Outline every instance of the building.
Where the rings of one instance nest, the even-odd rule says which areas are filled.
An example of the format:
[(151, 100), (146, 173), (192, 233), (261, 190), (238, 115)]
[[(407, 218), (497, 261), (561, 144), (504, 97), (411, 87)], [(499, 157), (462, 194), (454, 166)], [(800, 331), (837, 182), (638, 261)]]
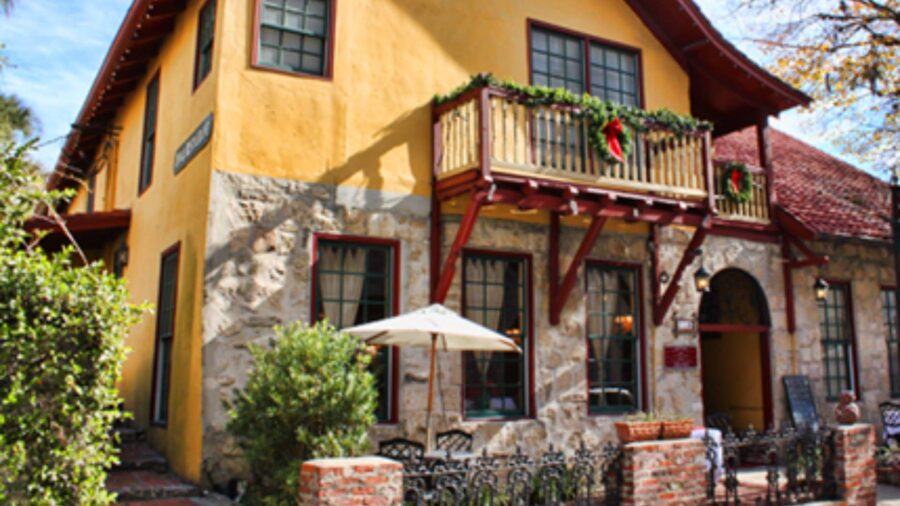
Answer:
[[(121, 391), (129, 410), (178, 472), (195, 481), (222, 483), (242, 471), (238, 453), (225, 432), (225, 400), (244, 382), (250, 362), (245, 343), (267, 339), (276, 323), (324, 316), (342, 326), (416, 309), (435, 299), (515, 338), (525, 355), (448, 354), (441, 358), (438, 404), (447, 413), (441, 423), (474, 431), (477, 441), (499, 449), (600, 442), (611, 437), (613, 420), (638, 410), (726, 416), (736, 427), (776, 425), (787, 418), (781, 377), (808, 374), (824, 416), (841, 390), (856, 389), (868, 420), (877, 419), (877, 403), (900, 391), (896, 340), (884, 321), (894, 305), (886, 185), (768, 127), (768, 116), (809, 103), (809, 98), (765, 72), (723, 39), (690, 0), (455, 0), (134, 0), (86, 101), (49, 185), (79, 187), (77, 197), (62, 210), (87, 249), (125, 277), (135, 301), (155, 301), (158, 310), (133, 329)], [(593, 148), (590, 124), (567, 107), (530, 106), (503, 86), (475, 87), (440, 105), (432, 99), (485, 72), (524, 84), (546, 84), (645, 109), (667, 109), (714, 123), (712, 132), (690, 126), (678, 135), (654, 123), (634, 137), (625, 164), (611, 163)], [(427, 364), (425, 352), (383, 349), (376, 365), (382, 399), (373, 439), (423, 433)], [(727, 195), (726, 175), (735, 160), (747, 165), (738, 182), (750, 182), (745, 202)], [(814, 285), (822, 277), (832, 285), (825, 300), (817, 302)], [(694, 288), (703, 269), (712, 275), (707, 294)]]

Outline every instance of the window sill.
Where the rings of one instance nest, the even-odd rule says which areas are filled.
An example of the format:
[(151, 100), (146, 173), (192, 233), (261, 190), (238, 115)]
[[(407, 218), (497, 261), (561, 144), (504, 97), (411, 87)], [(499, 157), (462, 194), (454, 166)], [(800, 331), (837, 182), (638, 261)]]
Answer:
[(300, 71), (295, 71), (279, 67), (275, 67), (255, 62), (251, 64), (251, 68), (256, 70), (275, 73), (298, 78), (305, 78), (329, 82), (333, 80), (332, 72), (329, 72), (323, 75), (314, 74)]

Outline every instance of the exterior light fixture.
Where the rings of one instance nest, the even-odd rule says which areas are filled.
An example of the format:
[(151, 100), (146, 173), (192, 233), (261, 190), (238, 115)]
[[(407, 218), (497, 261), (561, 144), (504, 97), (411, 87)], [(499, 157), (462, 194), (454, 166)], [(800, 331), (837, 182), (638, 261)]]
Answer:
[(129, 257), (129, 249), (126, 243), (122, 242), (114, 252), (113, 265), (113, 273), (118, 277), (122, 277), (124, 273), (124, 268), (128, 265)]
[(697, 290), (701, 292), (706, 292), (710, 291), (711, 279), (711, 274), (701, 265), (694, 275), (695, 285)]
[(816, 300), (823, 301), (827, 298), (829, 286), (825, 280), (818, 278), (815, 283), (814, 286)]

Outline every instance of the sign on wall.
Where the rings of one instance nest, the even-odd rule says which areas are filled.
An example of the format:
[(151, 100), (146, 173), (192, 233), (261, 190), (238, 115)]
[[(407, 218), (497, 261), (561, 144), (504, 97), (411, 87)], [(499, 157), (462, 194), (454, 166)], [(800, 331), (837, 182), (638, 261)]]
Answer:
[(664, 348), (664, 364), (666, 368), (696, 368), (698, 365), (698, 354), (697, 347), (693, 345), (666, 345)]
[(174, 167), (174, 173), (178, 174), (210, 141), (213, 128), (213, 113), (210, 113), (192, 133), (189, 137), (177, 150), (175, 154)]

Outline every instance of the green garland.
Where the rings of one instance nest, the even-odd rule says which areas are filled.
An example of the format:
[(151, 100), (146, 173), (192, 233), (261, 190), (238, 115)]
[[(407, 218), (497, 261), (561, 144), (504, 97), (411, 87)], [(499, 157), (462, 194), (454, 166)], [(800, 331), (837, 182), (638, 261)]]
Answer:
[[(722, 174), (722, 185), (725, 197), (731, 201), (740, 204), (748, 202), (752, 199), (752, 175), (747, 165), (739, 162), (729, 162), (726, 166)], [(739, 191), (735, 192), (732, 183), (732, 175), (736, 170), (740, 173)]]
[(651, 111), (612, 103), (587, 94), (578, 95), (563, 88), (552, 88), (541, 86), (526, 86), (510, 81), (500, 81), (490, 73), (473, 76), (471, 80), (448, 94), (435, 96), (434, 102), (437, 106), (450, 102), (475, 89), (489, 86), (506, 90), (516, 94), (526, 107), (548, 106), (561, 104), (573, 106), (579, 109), (583, 118), (588, 119), (588, 135), (591, 146), (609, 163), (620, 163), (609, 150), (604, 129), (609, 122), (618, 118), (625, 127), (619, 137), (625, 159), (630, 154), (633, 144), (633, 133), (646, 133), (654, 126), (661, 126), (680, 138), (698, 131), (711, 131), (713, 126), (710, 122), (680, 115), (666, 109)]

